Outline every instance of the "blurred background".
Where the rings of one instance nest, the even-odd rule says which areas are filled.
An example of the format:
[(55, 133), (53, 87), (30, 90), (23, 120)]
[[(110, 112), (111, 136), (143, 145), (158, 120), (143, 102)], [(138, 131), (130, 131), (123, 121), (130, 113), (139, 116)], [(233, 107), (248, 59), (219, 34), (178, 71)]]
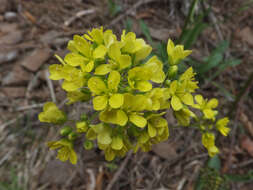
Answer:
[[(49, 189), (56, 190), (60, 189), (115, 190), (143, 189), (172, 190), (253, 190), (253, 184), (253, 92), (253, 0), (247, 0), (95, 0), (0, 0), (0, 190), (38, 190)], [(104, 160), (103, 153), (96, 150), (86, 151), (82, 147), (77, 151), (79, 155), (79, 163), (75, 166), (55, 160), (55, 151), (49, 151), (45, 145), (47, 141), (57, 139), (59, 128), (39, 123), (37, 116), (42, 109), (43, 103), (56, 99), (57, 105), (63, 105), (66, 96), (58, 81), (49, 81), (47, 67), (58, 62), (53, 55), (56, 53), (62, 57), (67, 53), (66, 48), (67, 42), (76, 34), (83, 34), (92, 28), (101, 26), (114, 31), (119, 36), (123, 29), (134, 32), (152, 45), (155, 54), (163, 61), (167, 61), (166, 45), (168, 38), (184, 45), (186, 49), (192, 49), (194, 53), (180, 66), (183, 71), (185, 67), (192, 66), (197, 73), (197, 78), (200, 82), (200, 88), (198, 92), (209, 98), (216, 97), (220, 100), (219, 109), (222, 116), (230, 116), (230, 124), (231, 132), (227, 138), (218, 137), (217, 143), (221, 153), (211, 160), (201, 144), (201, 136), (198, 131), (188, 128), (171, 128), (169, 141), (154, 146), (150, 153), (138, 153), (109, 163)], [(81, 104), (76, 104), (72, 107), (64, 108), (69, 114), (74, 116), (88, 110)], [(171, 126), (176, 123), (171, 114), (165, 115)]]

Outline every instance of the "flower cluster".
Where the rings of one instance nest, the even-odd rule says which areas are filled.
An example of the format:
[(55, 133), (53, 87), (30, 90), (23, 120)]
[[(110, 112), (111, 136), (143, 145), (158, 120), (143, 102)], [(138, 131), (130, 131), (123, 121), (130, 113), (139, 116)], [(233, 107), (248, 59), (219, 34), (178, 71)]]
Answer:
[[(62, 59), (56, 55), (61, 64), (54, 64), (49, 67), (50, 75), (50, 79), (55, 80), (63, 80), (62, 84), (62, 88), (67, 92), (68, 104), (72, 104), (76, 102), (87, 102), (91, 101), (94, 109), (94, 114), (90, 117), (95, 119), (93, 120), (88, 118), (85, 114), (71, 126), (64, 126), (60, 131), (62, 138), (58, 141), (49, 142), (48, 145), (51, 149), (58, 149), (58, 158), (63, 161), (70, 160), (74, 165), (77, 161), (77, 156), (74, 150), (74, 145), (77, 139), (82, 139), (84, 148), (90, 149), (95, 145), (104, 152), (106, 160), (110, 161), (117, 157), (123, 157), (131, 148), (135, 152), (140, 149), (143, 151), (149, 151), (153, 145), (167, 139), (169, 135), (169, 127), (164, 115), (168, 109), (172, 110), (179, 124), (183, 126), (193, 125), (202, 131), (202, 143), (208, 150), (210, 157), (219, 152), (215, 144), (215, 137), (212, 130), (216, 129), (226, 136), (229, 131), (227, 118), (220, 119), (215, 123), (217, 112), (213, 109), (217, 107), (218, 103), (217, 99), (206, 100), (200, 95), (194, 95), (199, 83), (195, 79), (195, 73), (191, 67), (187, 69), (184, 73), (178, 75), (178, 64), (192, 52), (184, 49), (183, 45), (176, 45), (169, 39), (167, 47), (169, 70), (164, 72), (163, 63), (155, 56), (151, 56), (152, 48), (143, 39), (139, 38), (132, 32), (126, 33), (124, 30), (119, 41), (114, 33), (110, 30), (103, 31), (103, 28), (95, 28), (83, 36), (75, 35), (68, 45), (69, 53)], [(45, 104), (43, 112), (39, 114), (40, 121), (56, 124), (63, 124), (68, 121), (73, 123), (73, 120), (68, 120), (65, 114), (57, 108), (54, 103), (50, 102)], [(193, 113), (193, 110), (199, 110), (201, 114), (197, 115)], [(95, 117), (98, 117), (100, 122), (96, 123)], [(196, 124), (191, 124), (193, 120)]]

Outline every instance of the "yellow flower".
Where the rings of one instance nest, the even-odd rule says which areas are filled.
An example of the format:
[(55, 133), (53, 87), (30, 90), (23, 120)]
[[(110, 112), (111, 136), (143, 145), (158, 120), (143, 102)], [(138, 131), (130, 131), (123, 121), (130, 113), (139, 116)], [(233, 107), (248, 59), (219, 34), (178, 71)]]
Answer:
[(164, 129), (162, 128), (168, 128), (168, 124), (166, 119), (162, 118), (161, 116), (165, 114), (165, 112), (158, 114), (151, 114), (151, 115), (147, 117), (148, 123), (148, 133), (151, 138), (156, 137), (154, 136), (160, 135), (162, 135), (158, 133), (164, 132)]
[(227, 127), (228, 122), (229, 124), (229, 120), (226, 116), (225, 118), (219, 119), (216, 123), (216, 127), (220, 132), (222, 135), (227, 136), (230, 130), (231, 129)]
[(109, 48), (108, 53), (110, 59), (108, 64), (102, 64), (97, 67), (95, 71), (95, 74), (98, 75), (104, 75), (108, 73), (113, 70), (117, 70), (120, 71), (131, 66), (131, 58), (129, 55), (123, 54), (121, 53), (120, 48), (122, 47), (122, 43), (118, 42), (114, 42), (116, 43), (111, 44)]
[(76, 122), (76, 128), (78, 133), (83, 133), (87, 131), (88, 129), (88, 125), (86, 121), (78, 121), (80, 122)]
[(59, 149), (58, 152), (57, 158), (62, 161), (64, 162), (68, 160), (73, 164), (76, 164), (77, 162), (77, 155), (73, 148), (73, 143), (70, 141), (66, 139), (60, 139), (62, 140), (49, 142), (47, 143), (48, 147), (52, 150), (57, 149)]
[(150, 80), (152, 76), (152, 74), (148, 68), (140, 67), (134, 67), (133, 69), (129, 70), (128, 75), (128, 81), (129, 85), (132, 89), (136, 89), (142, 92), (146, 92), (151, 90), (152, 88), (152, 84), (147, 80)]
[(43, 112), (40, 113), (38, 117), (41, 122), (45, 122), (57, 124), (61, 124), (65, 122), (67, 119), (66, 114), (60, 110), (58, 108), (55, 104), (56, 103), (50, 102), (46, 102), (48, 103), (45, 103), (43, 108)]
[(171, 100), (171, 104), (172, 108), (176, 111), (178, 111), (183, 108), (183, 103), (187, 105), (192, 105), (194, 104), (192, 95), (190, 94), (192, 93), (187, 92), (184, 85), (182, 85), (179, 81), (175, 80), (170, 84), (169, 91), (170, 89)]
[(120, 109), (107, 109), (105, 110), (101, 112), (100, 111), (99, 118), (100, 120), (106, 123), (116, 124), (121, 126), (125, 126), (128, 120), (128, 117), (124, 111)]
[(149, 69), (151, 77), (150, 80), (156, 83), (162, 83), (165, 79), (165, 75), (163, 71), (163, 63), (155, 56), (152, 57), (145, 63), (143, 67)]
[[(148, 97), (149, 102), (151, 103), (147, 104), (147, 108), (146, 109), (151, 111), (154, 110), (156, 111), (162, 109), (169, 109), (170, 105), (171, 104), (167, 101), (170, 97), (169, 89), (167, 88), (153, 88), (153, 89), (145, 95)], [(149, 105), (151, 106), (148, 106)]]
[(69, 101), (68, 100), (67, 104), (71, 104), (79, 101), (86, 101), (90, 100), (91, 96), (90, 93), (85, 93), (79, 90), (75, 90), (77, 91), (71, 91), (67, 93), (67, 97)]
[(123, 30), (123, 32), (121, 36), (121, 42), (123, 42), (122, 51), (124, 53), (128, 53), (134, 55), (134, 63), (138, 63), (140, 61), (144, 59), (151, 53), (152, 49), (153, 48), (149, 45), (147, 45), (143, 39), (136, 39), (136, 37), (135, 33), (131, 32), (125, 33), (125, 30)]
[(194, 104), (192, 107), (199, 109), (202, 111), (205, 117), (205, 118), (215, 120), (215, 116), (217, 115), (217, 111), (216, 110), (212, 110), (218, 106), (218, 100), (214, 98), (208, 101), (209, 100), (204, 100), (204, 99), (201, 95), (197, 95), (196, 94), (195, 99), (197, 103), (198, 104)]
[(49, 67), (50, 77), (50, 79), (55, 80), (59, 80), (64, 79), (64, 81), (62, 84), (62, 88), (67, 91), (75, 91), (84, 86), (86, 82), (85, 73), (78, 69), (69, 65), (63, 64), (65, 65), (54, 64)]
[(182, 85), (187, 92), (191, 93), (195, 92), (195, 91), (198, 87), (197, 83), (199, 82), (195, 81), (195, 77), (196, 73), (195, 74), (192, 67), (188, 68), (179, 78), (179, 80), (182, 84)]
[(122, 94), (118, 93), (117, 94), (119, 84), (120, 82), (120, 75), (118, 71), (111, 71), (108, 78), (107, 85), (106, 85), (102, 79), (98, 77), (94, 77), (90, 78), (88, 82), (88, 86), (90, 90), (94, 95), (93, 102), (93, 106), (95, 110), (104, 110), (107, 106), (109, 104), (111, 108), (120, 108), (123, 104), (124, 100), (124, 96)]
[(174, 112), (175, 116), (176, 117), (178, 122), (183, 126), (189, 126), (190, 122), (190, 118), (192, 117), (195, 118), (196, 116), (192, 111), (187, 108), (183, 108), (183, 109)]
[(212, 157), (217, 154), (219, 153), (219, 149), (215, 146), (215, 137), (213, 133), (209, 133), (207, 132), (203, 134), (202, 135), (202, 144), (203, 144), (205, 148), (207, 148), (209, 156)]
[(103, 60), (107, 51), (107, 49), (104, 45), (100, 45), (95, 48), (81, 36), (75, 35), (73, 39), (69, 43), (68, 47), (70, 51), (72, 51), (73, 52), (67, 54), (64, 59), (65, 62), (69, 65), (75, 67), (80, 66), (83, 72), (90, 72), (93, 70), (94, 66), (96, 60)]
[(167, 53), (169, 57), (169, 64), (171, 65), (175, 65), (179, 63), (180, 61), (181, 60), (185, 58), (186, 57), (191, 54), (192, 51), (190, 50), (184, 50), (184, 46), (182, 45), (177, 45), (175, 46), (173, 42), (169, 39), (167, 45)]

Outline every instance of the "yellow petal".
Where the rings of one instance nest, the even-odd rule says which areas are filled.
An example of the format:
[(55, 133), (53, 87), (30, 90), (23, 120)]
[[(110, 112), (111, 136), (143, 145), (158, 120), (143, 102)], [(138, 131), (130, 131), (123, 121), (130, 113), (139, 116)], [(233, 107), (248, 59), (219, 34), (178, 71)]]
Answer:
[(95, 94), (100, 95), (102, 93), (107, 91), (106, 85), (105, 84), (101, 78), (97, 77), (94, 77), (90, 78), (88, 82), (88, 86), (91, 92), (93, 92)]
[(218, 105), (218, 100), (214, 98), (212, 98), (212, 99), (208, 101), (206, 106), (208, 107), (206, 108), (211, 108), (212, 109), (217, 107)]
[(93, 98), (93, 106), (95, 110), (102, 110), (106, 108), (108, 99), (107, 100), (107, 96), (95, 96), (97, 97)]
[(145, 46), (140, 49), (140, 50), (136, 52), (135, 57), (135, 62), (139, 62), (139, 61), (144, 59), (151, 53), (152, 49), (152, 47), (148, 45), (145, 45)]
[(84, 64), (89, 60), (79, 54), (75, 53), (69, 53), (65, 56), (64, 60), (66, 63), (70, 65), (75, 67), (80, 65), (83, 64)]
[(131, 114), (129, 118), (129, 120), (137, 126), (141, 128), (144, 128), (146, 126), (147, 122), (147, 120), (143, 117), (136, 114)]
[(94, 66), (94, 61), (90, 61), (84, 68), (84, 71), (87, 72), (91, 72), (93, 70)]
[(210, 109), (204, 109), (203, 112), (206, 118), (210, 119), (214, 119), (215, 115), (215, 111), (214, 111)]
[(107, 51), (107, 49), (104, 45), (100, 45), (94, 50), (93, 55), (93, 57), (96, 59), (104, 59), (104, 57)]
[(208, 148), (209, 147), (213, 147), (215, 143), (215, 137), (213, 133), (211, 133), (205, 132), (207, 133), (202, 134), (202, 143), (204, 147)]
[(170, 39), (168, 39), (167, 48), (167, 53), (168, 55), (172, 55), (173, 54), (173, 50), (175, 47), (175, 46), (172, 40)]
[(120, 75), (118, 71), (111, 71), (108, 78), (108, 82), (107, 82), (108, 84), (108, 88), (111, 90), (115, 90), (113, 91), (117, 92), (119, 83), (120, 83)]
[(117, 150), (121, 150), (123, 146), (123, 141), (121, 137), (117, 136), (112, 138), (112, 142), (111, 145), (112, 149)]
[(156, 136), (157, 132), (156, 128), (155, 128), (150, 124), (148, 124), (148, 133), (151, 138)]
[(124, 101), (124, 96), (121, 94), (114, 94), (110, 97), (109, 101), (109, 105), (113, 108), (118, 108), (122, 106)]
[(97, 75), (105, 75), (109, 73), (112, 69), (111, 70), (111, 65), (109, 64), (101, 64), (103, 65), (99, 65), (98, 68), (97, 66), (94, 74)]
[(76, 35), (75, 34), (73, 38), (74, 42), (75, 48), (80, 52), (87, 57), (90, 57), (91, 52), (90, 48), (90, 44), (83, 38), (80, 36)]
[(71, 148), (69, 155), (70, 153), (69, 158), (70, 162), (75, 165), (77, 162), (77, 156), (76, 152), (72, 149)]
[(210, 157), (212, 157), (219, 153), (219, 149), (215, 146), (210, 147), (208, 149), (208, 153)]
[(196, 102), (200, 105), (202, 105), (204, 102), (203, 96), (201, 95), (196, 95), (195, 98)]
[(150, 91), (152, 88), (152, 84), (150, 82), (146, 81), (138, 81), (136, 85), (136, 87), (139, 91), (144, 92)]
[(119, 124), (121, 126), (125, 126), (128, 120), (128, 118), (124, 111), (122, 110), (118, 110), (117, 113), (117, 124)]
[(112, 140), (109, 133), (105, 132), (100, 133), (97, 137), (97, 139), (98, 143), (106, 145), (110, 144), (112, 141)]
[(105, 151), (105, 159), (108, 161), (112, 161), (115, 157), (116, 156), (113, 150), (109, 148), (108, 147)]
[(128, 55), (121, 55), (118, 60), (119, 64), (119, 69), (121, 70), (126, 68), (130, 66), (131, 66), (131, 57)]
[(186, 93), (185, 95), (181, 97), (182, 102), (187, 105), (193, 105), (194, 104), (193, 100), (193, 96), (189, 93)]
[(172, 108), (176, 111), (180, 110), (183, 106), (180, 100), (177, 96), (173, 95), (175, 96), (172, 96), (171, 103)]
[(169, 88), (171, 95), (174, 95), (177, 89), (178, 83), (176, 80), (174, 81), (170, 84), (170, 88)]

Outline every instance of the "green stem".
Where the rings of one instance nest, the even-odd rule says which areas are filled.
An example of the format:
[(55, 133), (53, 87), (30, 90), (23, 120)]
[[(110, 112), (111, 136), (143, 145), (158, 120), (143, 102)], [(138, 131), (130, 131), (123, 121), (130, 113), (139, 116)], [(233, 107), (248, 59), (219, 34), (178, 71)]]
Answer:
[(191, 4), (190, 10), (189, 11), (185, 22), (183, 28), (182, 32), (179, 38), (178, 43), (182, 43), (182, 38), (184, 35), (186, 31), (188, 26), (192, 19), (194, 15), (194, 11), (197, 4), (199, 0), (193, 0)]
[(238, 105), (241, 101), (245, 94), (247, 93), (253, 82), (253, 72), (252, 72), (249, 77), (245, 84), (241, 90), (236, 98), (234, 103), (233, 103), (231, 108), (228, 114), (229, 117), (232, 117), (238, 106)]

